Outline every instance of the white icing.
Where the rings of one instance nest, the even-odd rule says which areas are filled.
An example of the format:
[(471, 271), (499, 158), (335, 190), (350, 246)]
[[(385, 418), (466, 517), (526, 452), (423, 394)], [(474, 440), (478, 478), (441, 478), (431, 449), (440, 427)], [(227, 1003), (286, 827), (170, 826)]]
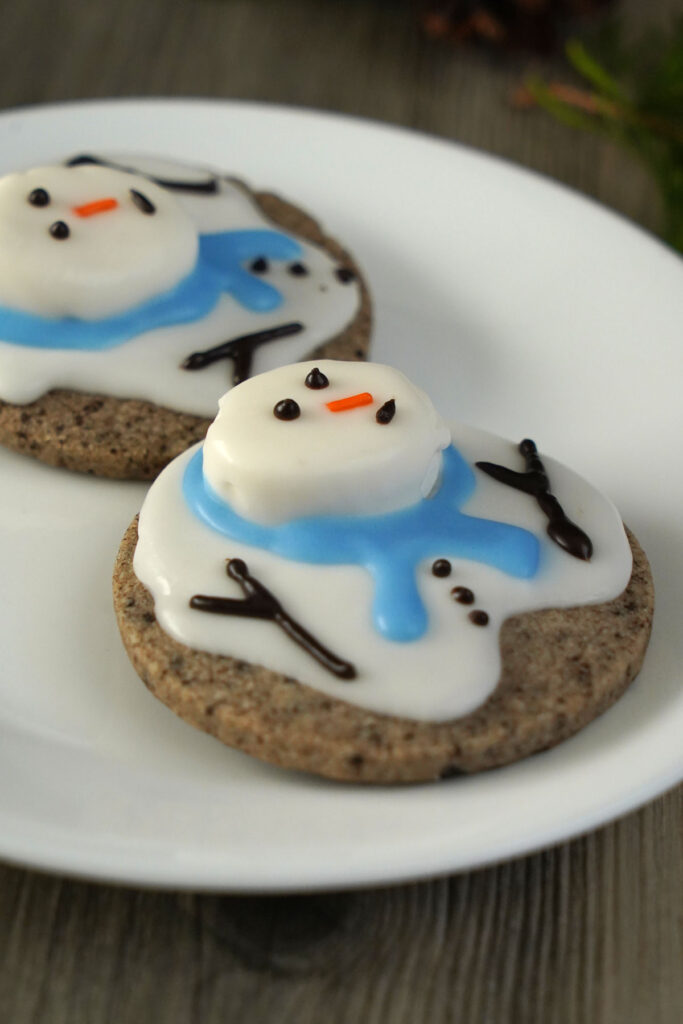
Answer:
[[(181, 370), (181, 362), (193, 351), (207, 348), (234, 337), (298, 319), (304, 326), (302, 333), (260, 346), (254, 351), (253, 374), (301, 359), (317, 345), (337, 335), (356, 315), (360, 301), (359, 282), (341, 283), (334, 273), (339, 264), (318, 248), (299, 239), (302, 250), (299, 260), (308, 267), (309, 275), (297, 277), (289, 273), (285, 263), (273, 260), (264, 279), (284, 295), (281, 307), (269, 313), (256, 313), (244, 308), (231, 295), (223, 295), (214, 309), (203, 320), (152, 330), (105, 351), (39, 349), (0, 340), (0, 399), (17, 404), (30, 403), (52, 388), (66, 388), (124, 398), (144, 399), (183, 412), (213, 418), (219, 398), (231, 384), (232, 363), (225, 359), (199, 371)], [(198, 233), (254, 228), (278, 228), (258, 211), (243, 189), (221, 177), (217, 194), (171, 193), (143, 178), (140, 190), (151, 198), (153, 188), (163, 193), (169, 202), (181, 207)], [(189, 173), (184, 166), (167, 161), (148, 165), (151, 173), (163, 173), (170, 178), (206, 181), (208, 172)], [(134, 156), (121, 157), (121, 164), (137, 166)], [(56, 250), (72, 241), (60, 242), (46, 236)], [(106, 213), (92, 217), (93, 224), (110, 216)], [(51, 207), (35, 209), (26, 204), (30, 211), (43, 213)], [(87, 168), (68, 168), (68, 174)], [(148, 162), (138, 161), (146, 170)]]
[[(453, 571), (446, 579), (431, 574), (431, 558), (417, 566), (418, 587), (429, 614), (429, 630), (422, 639), (409, 643), (391, 643), (376, 633), (369, 614), (374, 589), (368, 572), (357, 566), (319, 566), (288, 561), (263, 550), (232, 541), (204, 525), (188, 508), (181, 493), (182, 475), (194, 449), (172, 462), (150, 488), (141, 513), (133, 569), (154, 597), (156, 618), (168, 634), (192, 648), (241, 658), (287, 674), (325, 693), (371, 710), (437, 722), (464, 715), (482, 703), (495, 687), (500, 671), (498, 636), (503, 621), (512, 614), (549, 607), (562, 607), (608, 600), (622, 592), (631, 576), (632, 558), (619, 515), (610, 501), (579, 476), (541, 452), (554, 492), (570, 518), (590, 534), (595, 551), (589, 564), (570, 556), (547, 538), (545, 517), (531, 497), (498, 483), (476, 469), (477, 488), (461, 510), (470, 515), (492, 518), (532, 530), (541, 543), (541, 569), (534, 580), (519, 580), (474, 561), (451, 559)], [(358, 679), (344, 684), (324, 670), (270, 622), (206, 614), (188, 608), (192, 594), (242, 597), (240, 587), (226, 576), (225, 559), (243, 557), (250, 570), (319, 641), (357, 666)], [(515, 467), (521, 460), (515, 444), (460, 423), (452, 428), (453, 443), (470, 464), (483, 459)], [(452, 601), (449, 590), (456, 585), (468, 586), (476, 596), (471, 608)], [(467, 617), (472, 607), (487, 611), (490, 625), (476, 628)]]
[[(74, 167), (46, 166), (8, 175), (0, 179), (0, 304), (46, 317), (72, 317), (95, 320), (122, 312), (172, 288), (194, 268), (198, 249), (198, 232), (192, 220), (171, 193), (148, 180), (105, 167), (87, 165)], [(76, 210), (102, 199), (115, 200), (116, 207), (82, 217)], [(130, 189), (140, 191), (156, 208), (152, 215), (141, 212), (133, 200)], [(69, 229), (69, 237), (60, 241), (51, 236), (49, 228), (55, 221), (63, 221)], [(44, 189), (50, 197), (46, 206), (32, 205), (27, 198), (35, 189)]]
[[(376, 515), (416, 503), (431, 490), (440, 470), (441, 451), (450, 441), (450, 432), (426, 395), (397, 370), (383, 365), (325, 360), (281, 367), (244, 382), (221, 398), (218, 415), (209, 429), (204, 448), (204, 475), (214, 490), (241, 515), (256, 522), (271, 524), (312, 515)], [(326, 403), (367, 392), (373, 396), (372, 403), (338, 412), (330, 411)], [(294, 399), (300, 408), (300, 416), (291, 420), (278, 419), (272, 411), (280, 399)], [(304, 384), (307, 375), (316, 365), (329, 380), (329, 387), (314, 390)], [(380, 424), (375, 420), (378, 409), (392, 398), (397, 409), (390, 423)]]

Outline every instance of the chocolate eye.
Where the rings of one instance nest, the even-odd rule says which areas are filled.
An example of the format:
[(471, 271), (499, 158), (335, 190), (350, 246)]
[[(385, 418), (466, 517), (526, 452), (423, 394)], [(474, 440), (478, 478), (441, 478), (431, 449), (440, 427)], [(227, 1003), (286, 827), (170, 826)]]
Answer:
[(395, 399), (390, 399), (379, 408), (376, 414), (376, 422), (383, 425), (390, 423), (394, 416), (396, 411)]
[(329, 386), (329, 380), (325, 374), (317, 367), (314, 367), (305, 378), (305, 386), (311, 389), (322, 389)]
[(38, 207), (42, 207), (47, 206), (50, 202), (50, 197), (48, 192), (42, 188), (37, 188), (32, 190), (28, 197), (29, 204)]
[(297, 402), (289, 397), (278, 402), (274, 407), (273, 411), (276, 418), (283, 420), (293, 420), (299, 417), (301, 411)]
[(52, 237), (58, 240), (64, 240), (70, 236), (70, 230), (68, 226), (64, 221), (59, 220), (54, 222), (50, 225), (49, 232)]
[(130, 195), (135, 206), (142, 212), (149, 215), (156, 213), (156, 208), (152, 202), (142, 193), (134, 189), (130, 189)]
[(335, 275), (340, 282), (344, 284), (347, 284), (355, 280), (356, 275), (355, 275), (354, 271), (346, 267), (340, 267), (335, 270)]
[(288, 268), (288, 272), (293, 276), (307, 276), (309, 272), (306, 266), (300, 262), (296, 262), (291, 264)]
[(250, 270), (255, 273), (261, 274), (267, 272), (269, 268), (269, 264), (266, 258), (262, 257), (258, 257), (252, 262), (250, 266)]

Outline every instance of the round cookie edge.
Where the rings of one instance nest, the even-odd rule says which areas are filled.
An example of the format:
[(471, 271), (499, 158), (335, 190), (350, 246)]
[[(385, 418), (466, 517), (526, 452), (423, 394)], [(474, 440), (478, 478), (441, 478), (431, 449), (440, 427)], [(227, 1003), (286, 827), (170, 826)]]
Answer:
[[(144, 400), (120, 398), (55, 388), (25, 406), (0, 401), (0, 445), (18, 453), (30, 456), (52, 466), (112, 479), (152, 480), (176, 456), (204, 437), (212, 420), (166, 408)], [(254, 191), (239, 179), (230, 178), (231, 183), (243, 189), (271, 222), (317, 246), (352, 270), (357, 276), (361, 293), (361, 302), (355, 317), (340, 333), (318, 346), (303, 358), (365, 359), (369, 348), (372, 324), (372, 302), (364, 276), (351, 254), (333, 237), (325, 233), (317, 220), (296, 205), (272, 192)]]
[(339, 781), (384, 784), (425, 782), (500, 767), (554, 746), (573, 735), (610, 707), (625, 691), (641, 668), (650, 635), (654, 606), (654, 590), (649, 562), (634, 535), (626, 530), (633, 555), (633, 574), (624, 592), (609, 602), (525, 613), (508, 618), (501, 630), (502, 673), (496, 688), (484, 704), (466, 716), (451, 721), (431, 723), (379, 714), (321, 693), (311, 687), (262, 666), (190, 649), (165, 634), (156, 621), (152, 596), (136, 578), (131, 564), (137, 540), (137, 516), (121, 541), (113, 573), (114, 605), (122, 639), (134, 668), (150, 691), (184, 720), (232, 747), (280, 767), (301, 770)]

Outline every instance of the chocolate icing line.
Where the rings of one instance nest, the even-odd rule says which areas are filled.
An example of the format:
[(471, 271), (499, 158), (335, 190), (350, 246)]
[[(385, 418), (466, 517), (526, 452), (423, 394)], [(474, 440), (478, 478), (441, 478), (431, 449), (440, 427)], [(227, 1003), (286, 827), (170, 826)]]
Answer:
[(339, 658), (323, 645), (285, 611), (280, 603), (268, 589), (249, 573), (247, 565), (242, 559), (227, 559), (226, 569), (228, 576), (238, 582), (246, 597), (242, 599), (216, 597), (198, 594), (190, 598), (190, 607), (196, 610), (217, 614), (234, 615), (273, 621), (295, 642), (325, 668), (340, 679), (351, 680), (356, 677), (356, 670), (352, 663)]
[(475, 462), (477, 467), (497, 481), (524, 492), (535, 498), (539, 506), (548, 519), (547, 534), (556, 544), (572, 556), (589, 561), (593, 552), (593, 546), (589, 536), (567, 517), (558, 500), (550, 491), (550, 483), (544, 466), (538, 454), (536, 444), (530, 438), (520, 442), (518, 448), (525, 460), (526, 471), (522, 473), (497, 464), (485, 462)]
[(233, 385), (240, 383), (250, 375), (254, 349), (261, 344), (300, 333), (305, 328), (300, 322), (294, 321), (236, 337), (205, 350), (196, 351), (188, 356), (181, 365), (182, 369), (193, 371), (202, 369), (223, 358), (233, 358)]
[(64, 166), (71, 167), (82, 165), (96, 165), (122, 171), (144, 177), (171, 191), (180, 191), (204, 194), (215, 194), (218, 190), (218, 178), (213, 175), (204, 182), (186, 182), (158, 177), (128, 166), (99, 158), (86, 154), (81, 154), (66, 161)]

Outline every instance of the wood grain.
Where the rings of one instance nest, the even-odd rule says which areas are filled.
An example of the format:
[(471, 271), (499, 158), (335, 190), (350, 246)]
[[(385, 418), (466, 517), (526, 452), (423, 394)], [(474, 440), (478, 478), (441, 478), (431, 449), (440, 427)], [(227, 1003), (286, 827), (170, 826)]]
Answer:
[(571, 844), (483, 871), (385, 890), (273, 898), (167, 894), (114, 889), (3, 868), (0, 892), (0, 1003), (5, 1021), (57, 1024), (158, 1020), (176, 1022), (242, 1020), (288, 1024), (400, 1024), (492, 1021), (496, 1024), (580, 1024), (618, 1021), (622, 1024), (669, 1024), (680, 1019), (683, 994), (680, 892), (682, 790), (678, 790), (626, 819)]
[[(248, 898), (142, 892), (49, 877), (10, 866), (0, 867), (0, 1021), (15, 1024), (128, 1024), (245, 1021), (263, 1024), (677, 1024), (683, 1018), (683, 789), (678, 789), (635, 814), (571, 844), (483, 871), (387, 890), (281, 898)], [(501, 64), (472, 51), (454, 54), (417, 36), (412, 0), (119, 0), (115, 5), (104, 0), (5, 0), (0, 37), (0, 107), (85, 97), (159, 94), (249, 98), (336, 110), (410, 126), (479, 147), (556, 178), (653, 229), (659, 215), (654, 187), (638, 165), (600, 138), (572, 134), (540, 113), (511, 111), (508, 98), (529, 66), (553, 75), (563, 64), (517, 58)], [(680, 10), (680, 0), (627, 0), (618, 6), (629, 29)]]

